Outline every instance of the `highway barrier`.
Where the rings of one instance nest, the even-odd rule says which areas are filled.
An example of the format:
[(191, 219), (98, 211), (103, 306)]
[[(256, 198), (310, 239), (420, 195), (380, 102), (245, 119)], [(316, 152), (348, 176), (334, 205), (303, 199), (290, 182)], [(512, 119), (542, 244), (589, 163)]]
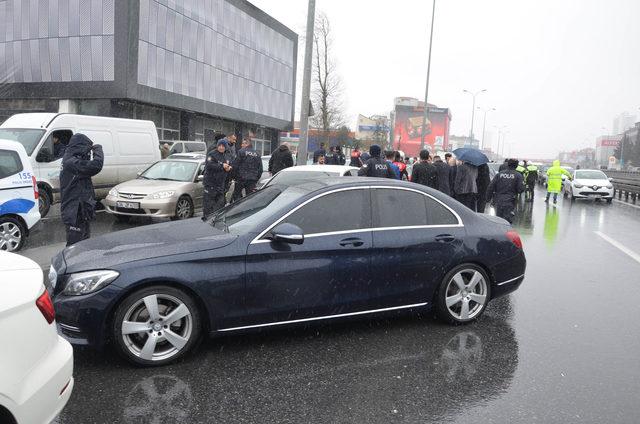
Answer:
[(624, 195), (624, 201), (631, 201), (635, 204), (640, 196), (640, 172), (632, 172), (608, 170), (604, 172), (608, 175), (607, 176), (613, 179), (612, 183), (614, 187), (614, 198), (616, 194), (621, 201)]

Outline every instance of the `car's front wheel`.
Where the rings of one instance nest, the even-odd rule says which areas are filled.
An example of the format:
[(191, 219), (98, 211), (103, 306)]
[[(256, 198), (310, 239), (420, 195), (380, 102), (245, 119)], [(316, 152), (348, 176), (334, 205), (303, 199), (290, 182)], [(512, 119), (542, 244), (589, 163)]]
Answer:
[(175, 215), (172, 219), (176, 220), (180, 220), (187, 219), (193, 217), (195, 211), (193, 202), (190, 197), (186, 196), (179, 197), (176, 207)]
[(195, 346), (200, 336), (201, 330), (201, 318), (195, 301), (186, 293), (173, 287), (157, 285), (145, 288), (135, 292), (126, 297), (116, 310), (112, 326), (112, 338), (119, 353), (129, 361), (139, 365), (148, 366), (158, 366), (167, 364), (176, 360), (183, 356)]
[(476, 320), (484, 311), (490, 299), (490, 281), (483, 269), (476, 265), (472, 264), (462, 264), (449, 272), (444, 278), (439, 287), (436, 299), (436, 313), (439, 318), (451, 323), (466, 323)]

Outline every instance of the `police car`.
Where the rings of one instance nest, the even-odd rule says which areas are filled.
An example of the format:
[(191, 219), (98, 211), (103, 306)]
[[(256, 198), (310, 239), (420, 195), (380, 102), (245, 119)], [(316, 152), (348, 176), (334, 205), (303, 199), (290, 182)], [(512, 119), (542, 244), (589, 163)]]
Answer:
[(17, 251), (21, 249), (30, 230), (41, 218), (38, 206), (38, 192), (36, 178), (33, 173), (31, 163), (23, 146), (19, 143), (11, 141), (0, 140), (0, 250), (9, 251)]

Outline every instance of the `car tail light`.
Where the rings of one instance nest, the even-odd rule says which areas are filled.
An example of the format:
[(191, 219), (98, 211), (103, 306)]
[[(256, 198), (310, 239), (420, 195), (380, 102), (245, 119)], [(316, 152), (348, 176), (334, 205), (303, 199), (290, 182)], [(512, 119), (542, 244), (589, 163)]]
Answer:
[(39, 193), (37, 185), (37, 181), (35, 176), (32, 176), (32, 180), (34, 192), (35, 201), (39, 199)]
[(514, 230), (511, 230), (506, 233), (507, 238), (517, 247), (517, 248), (522, 249), (523, 247), (521, 239), (518, 233)]
[(41, 312), (46, 320), (50, 325), (55, 319), (55, 313), (53, 305), (50, 297), (46, 289), (43, 294), (36, 300), (36, 304), (38, 308)]

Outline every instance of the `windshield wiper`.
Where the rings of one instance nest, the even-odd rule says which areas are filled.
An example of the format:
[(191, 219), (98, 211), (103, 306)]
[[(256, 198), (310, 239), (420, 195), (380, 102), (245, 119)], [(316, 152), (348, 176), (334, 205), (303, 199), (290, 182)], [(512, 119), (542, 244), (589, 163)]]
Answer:
[(164, 178), (164, 177), (162, 178), (156, 178), (156, 180), (165, 181), (181, 181), (179, 180), (168, 178)]

